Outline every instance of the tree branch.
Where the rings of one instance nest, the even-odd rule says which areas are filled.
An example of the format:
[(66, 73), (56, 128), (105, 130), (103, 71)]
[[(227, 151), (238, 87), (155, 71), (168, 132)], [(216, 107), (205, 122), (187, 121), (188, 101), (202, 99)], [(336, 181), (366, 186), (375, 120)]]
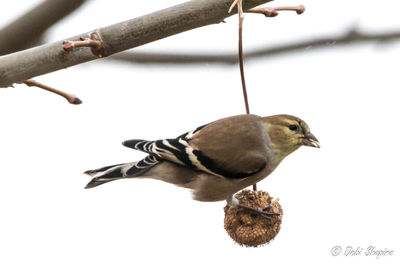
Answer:
[(30, 87), (37, 87), (53, 93), (63, 97), (71, 104), (78, 105), (82, 103), (82, 102), (79, 98), (74, 95), (70, 94), (54, 88), (47, 85), (43, 84), (31, 79), (28, 80), (20, 82), (23, 83)]
[(24, 49), (37, 44), (46, 30), (54, 24), (81, 6), (86, 0), (47, 0), (40, 4), (0, 30), (0, 56)]
[(297, 6), (287, 6), (275, 7), (253, 8), (246, 11), (246, 12), (251, 13), (257, 13), (265, 15), (267, 17), (274, 17), (278, 15), (279, 14), (278, 11), (294, 11), (299, 15), (303, 13), (304, 13), (305, 9), (304, 5), (301, 5)]
[[(134, 19), (102, 28), (96, 30), (92, 32), (82, 34), (68, 39), (73, 41), (82, 38), (99, 38), (103, 45), (101, 56), (108, 56), (115, 53), (138, 46), (202, 26), (218, 23), (235, 12), (229, 13), (227, 11), (232, 1), (228, 0), (193, 0), (188, 2), (162, 10)], [(14, 83), (26, 80), (32, 77), (40, 75), (89, 61), (99, 58), (88, 47), (80, 47), (71, 52), (65, 51), (63, 49), (62, 41), (59, 41), (12, 54), (6, 56), (0, 57), (0, 87), (6, 87), (10, 86)], [(273, 0), (247, 0), (244, 4), (244, 9), (246, 10)]]
[[(339, 36), (331, 37), (326, 37), (311, 39), (295, 42), (285, 45), (278, 45), (275, 47), (268, 47), (247, 52), (245, 55), (247, 61), (252, 60), (258, 60), (267, 57), (278, 56), (285, 53), (305, 51), (311, 49), (332, 48), (332, 46), (345, 45), (377, 41), (380, 42), (386, 42), (400, 39), (400, 31), (387, 32), (381, 33), (372, 33), (374, 34), (360, 32), (354, 28)], [(211, 63), (233, 65), (238, 63), (236, 53), (216, 54), (200, 54), (196, 55), (192, 54), (174, 53), (157, 53), (135, 52), (124, 52), (112, 56), (107, 59), (110, 60), (141, 64), (192, 64)]]

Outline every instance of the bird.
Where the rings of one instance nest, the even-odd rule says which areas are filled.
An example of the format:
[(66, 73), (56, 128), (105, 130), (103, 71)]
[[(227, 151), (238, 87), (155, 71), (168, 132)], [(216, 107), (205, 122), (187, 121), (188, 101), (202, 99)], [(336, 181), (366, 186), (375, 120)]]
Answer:
[(170, 183), (185, 188), (191, 189), (195, 200), (208, 202), (226, 200), (229, 206), (247, 209), (266, 217), (275, 214), (268, 211), (270, 207), (255, 209), (241, 205), (233, 195), (237, 192), (260, 181), (270, 175), (287, 156), (302, 146), (320, 148), (320, 144), (316, 137), (311, 133), (308, 125), (302, 120), (295, 116), (284, 114), (263, 117), (252, 114), (243, 114), (220, 119), (197, 128), (172, 139), (163, 139), (152, 141), (137, 139), (128, 140), (123, 142), (124, 146), (147, 153), (146, 157), (139, 161), (112, 165), (84, 172), (93, 178), (86, 186), (86, 190), (109, 182), (126, 178), (150, 178)]

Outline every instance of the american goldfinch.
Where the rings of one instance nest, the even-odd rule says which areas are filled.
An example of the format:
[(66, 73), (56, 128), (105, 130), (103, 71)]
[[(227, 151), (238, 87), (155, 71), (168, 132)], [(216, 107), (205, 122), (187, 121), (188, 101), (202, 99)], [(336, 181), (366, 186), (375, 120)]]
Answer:
[[(194, 199), (201, 201), (217, 201), (226, 200), (232, 206), (239, 206), (238, 202), (233, 195), (237, 192), (260, 181), (269, 175), (279, 164), (284, 158), (302, 146), (307, 146), (319, 148), (319, 142), (311, 132), (308, 126), (303, 120), (291, 115), (279, 115), (264, 117), (247, 114), (224, 118), (199, 127), (174, 139), (166, 139), (151, 141), (136, 139), (126, 141), (121, 144), (130, 148), (142, 151), (148, 154), (144, 159), (136, 162), (113, 165), (84, 172), (94, 178), (87, 184), (86, 188), (92, 188), (108, 182), (125, 178), (151, 178), (174, 184), (182, 187), (192, 189)], [(266, 209), (259, 209), (260, 214), (269, 214)]]

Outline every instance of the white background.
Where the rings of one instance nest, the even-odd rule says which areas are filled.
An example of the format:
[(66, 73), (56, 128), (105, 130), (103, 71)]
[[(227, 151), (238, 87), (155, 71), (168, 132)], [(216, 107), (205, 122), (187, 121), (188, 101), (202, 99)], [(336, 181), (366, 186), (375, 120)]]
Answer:
[[(294, 264), (313, 266), (394, 266), (400, 263), (399, 207), (399, 89), (400, 49), (399, 42), (345, 46), (328, 44), (326, 49), (309, 48), (304, 51), (246, 62), (246, 76), (252, 113), (265, 116), (280, 113), (294, 114), (304, 119), (321, 142), (322, 149), (302, 148), (286, 159), (276, 171), (257, 186), (279, 198), (284, 210), (282, 230), (273, 242), (261, 248), (243, 248), (234, 243), (223, 229), (223, 202), (203, 203), (192, 200), (189, 191), (156, 181), (146, 180), (127, 180), (115, 182), (90, 190), (82, 189), (90, 179), (81, 173), (86, 170), (110, 164), (140, 160), (145, 155), (121, 146), (122, 141), (133, 138), (156, 139), (177, 136), (202, 124), (224, 117), (244, 112), (238, 67), (215, 64), (204, 64), (185, 66), (168, 66), (113, 63), (100, 60), (35, 78), (39, 81), (78, 95), (85, 102), (79, 106), (69, 105), (64, 99), (39, 89), (20, 85), (0, 91), (0, 266), (166, 266), (290, 266)], [(269, 5), (305, 4), (306, 12), (302, 15), (281, 12), (275, 19), (267, 19), (260, 15), (246, 15), (244, 28), (245, 50), (288, 43), (307, 38), (338, 35), (356, 24), (361, 30), (372, 32), (400, 29), (399, 1), (276, 1)], [(51, 29), (47, 41), (59, 40), (177, 4), (182, 1), (114, 1), (90, 1), (78, 11)], [(237, 48), (237, 16), (221, 24), (201, 28), (140, 47), (137, 51), (191, 52), (235, 52)], [(333, 246), (369, 248), (394, 250), (394, 256), (380, 257), (330, 255)], [(22, 14), (39, 1), (17, 0), (3, 5), (0, 11), (0, 25), (4, 25)]]

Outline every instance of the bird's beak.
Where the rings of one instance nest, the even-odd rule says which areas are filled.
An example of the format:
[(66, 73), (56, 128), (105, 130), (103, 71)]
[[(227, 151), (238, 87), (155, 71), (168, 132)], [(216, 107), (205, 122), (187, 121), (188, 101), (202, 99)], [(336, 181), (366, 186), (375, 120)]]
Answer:
[(318, 148), (320, 148), (320, 144), (316, 137), (310, 132), (308, 132), (304, 137), (302, 140), (303, 144), (303, 145)]

